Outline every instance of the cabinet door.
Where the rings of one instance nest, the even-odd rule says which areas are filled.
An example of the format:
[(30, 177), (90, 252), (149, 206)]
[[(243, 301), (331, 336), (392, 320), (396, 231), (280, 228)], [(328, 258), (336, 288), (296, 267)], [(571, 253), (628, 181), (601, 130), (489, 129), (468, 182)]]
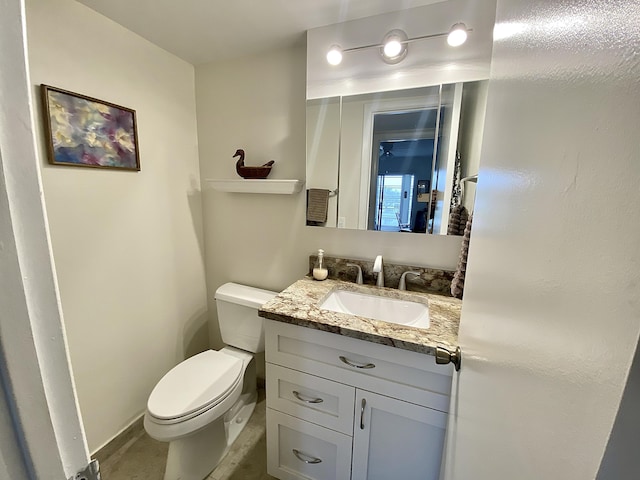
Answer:
[(414, 480), (439, 480), (447, 418), (447, 414), (442, 412), (366, 391), (356, 390), (352, 469), (352, 480), (386, 480), (391, 479)]

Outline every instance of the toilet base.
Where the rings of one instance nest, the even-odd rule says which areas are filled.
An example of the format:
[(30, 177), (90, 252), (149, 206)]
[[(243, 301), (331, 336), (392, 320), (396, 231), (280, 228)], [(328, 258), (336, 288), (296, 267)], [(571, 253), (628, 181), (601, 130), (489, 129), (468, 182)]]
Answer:
[(170, 442), (164, 480), (203, 480), (214, 470), (227, 452), (247, 423), (255, 408), (257, 397), (257, 392), (253, 391), (241, 395), (237, 402), (225, 415), (199, 431), (188, 436)]

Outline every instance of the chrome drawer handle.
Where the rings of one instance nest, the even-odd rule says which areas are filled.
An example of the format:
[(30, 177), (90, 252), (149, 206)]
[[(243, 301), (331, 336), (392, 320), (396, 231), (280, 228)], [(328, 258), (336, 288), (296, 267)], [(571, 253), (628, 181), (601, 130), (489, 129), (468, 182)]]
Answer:
[(344, 356), (339, 356), (339, 359), (344, 363), (352, 367), (358, 368), (361, 369), (370, 369), (375, 368), (375, 364), (371, 363), (370, 363), (359, 365), (350, 361)]
[(303, 462), (307, 464), (318, 464), (322, 462), (321, 458), (312, 457), (308, 455), (303, 453), (296, 449), (292, 449), (293, 452), (296, 457)]
[(317, 398), (313, 399), (305, 398), (297, 391), (292, 391), (293, 395), (299, 400), (303, 402), (311, 404), (315, 404), (322, 403), (324, 399), (320, 398)]

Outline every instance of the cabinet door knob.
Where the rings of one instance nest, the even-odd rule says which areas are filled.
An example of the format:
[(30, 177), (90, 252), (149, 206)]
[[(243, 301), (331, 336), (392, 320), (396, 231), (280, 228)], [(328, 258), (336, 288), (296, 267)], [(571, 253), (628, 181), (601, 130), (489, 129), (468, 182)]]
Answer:
[(455, 351), (451, 351), (445, 348), (441, 347), (436, 347), (436, 364), (444, 364), (453, 363), (455, 367), (456, 371), (459, 371), (461, 366), (461, 350), (459, 346), (458, 346)]
[(298, 449), (292, 449), (293, 452), (296, 457), (303, 462), (307, 464), (317, 464), (322, 462), (321, 458), (313, 457), (311, 456), (299, 451)]
[(298, 391), (292, 391), (292, 394), (299, 400), (303, 402), (313, 404), (322, 403), (324, 399), (320, 398), (316, 398), (312, 399), (308, 398), (304, 398)]
[(345, 356), (339, 356), (339, 359), (344, 363), (352, 367), (362, 369), (368, 369), (375, 368), (375, 364), (371, 363), (363, 364), (358, 364), (354, 363), (346, 358)]
[(366, 400), (367, 399), (363, 398), (361, 404), (361, 411), (360, 426), (361, 430), (364, 430), (364, 412), (366, 405)]

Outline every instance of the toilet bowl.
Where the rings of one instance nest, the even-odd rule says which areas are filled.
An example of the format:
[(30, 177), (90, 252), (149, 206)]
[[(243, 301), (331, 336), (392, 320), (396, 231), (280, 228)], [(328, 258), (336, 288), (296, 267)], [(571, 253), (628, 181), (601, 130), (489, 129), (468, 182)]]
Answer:
[(264, 334), (263, 323), (257, 311), (262, 304), (274, 297), (277, 293), (231, 283), (227, 283), (218, 289), (215, 295), (222, 339), (228, 345), (220, 350), (208, 350), (183, 361), (172, 369), (158, 382), (148, 399), (143, 427), (152, 438), (170, 443), (164, 480), (202, 480), (215, 468), (246, 424), (255, 407), (257, 397), (254, 353), (264, 351)]

